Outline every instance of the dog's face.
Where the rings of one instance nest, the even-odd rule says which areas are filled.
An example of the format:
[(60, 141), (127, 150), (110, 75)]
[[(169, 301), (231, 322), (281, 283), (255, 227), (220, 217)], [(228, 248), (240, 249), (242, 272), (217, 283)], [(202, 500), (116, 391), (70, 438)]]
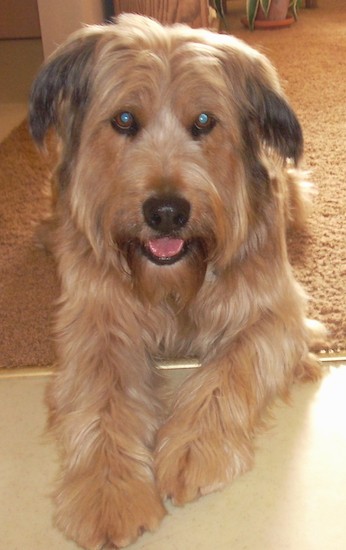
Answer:
[(88, 28), (73, 36), (44, 67), (33, 88), (31, 106), (31, 127), (34, 138), (41, 142), (49, 126), (55, 126), (62, 141), (62, 155), (57, 174), (62, 208), (67, 210), (75, 226), (86, 239), (100, 261), (121, 266), (132, 278), (139, 291), (154, 301), (169, 293), (189, 297), (195, 293), (203, 282), (207, 266), (220, 273), (248, 248), (258, 248), (266, 236), (272, 215), (274, 192), (264, 157), (270, 152), (283, 162), (288, 158), (298, 161), (302, 151), (302, 135), (298, 121), (283, 96), (274, 70), (265, 58), (235, 38), (180, 26), (165, 28), (153, 21), (139, 16), (128, 15), (120, 17), (115, 25)]

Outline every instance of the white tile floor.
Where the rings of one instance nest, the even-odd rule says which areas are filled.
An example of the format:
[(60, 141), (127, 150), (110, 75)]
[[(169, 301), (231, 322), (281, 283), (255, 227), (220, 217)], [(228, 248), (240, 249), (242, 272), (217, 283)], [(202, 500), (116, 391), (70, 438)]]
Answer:
[[(211, 495), (183, 508), (169, 507), (169, 514), (157, 533), (144, 535), (132, 548), (140, 550), (345, 550), (346, 544), (346, 364), (332, 369), (320, 384), (295, 387), (291, 407), (279, 404), (276, 410), (276, 421), (272, 430), (259, 438), (255, 468), (220, 493)], [(36, 376), (5, 377), (6, 371), (1, 370), (0, 378), (0, 550), (72, 550), (77, 547), (71, 542), (67, 542), (51, 524), (52, 508), (49, 496), (57, 465), (54, 446), (43, 439), (46, 414), (43, 399), (47, 378), (40, 373)], [(30, 82), (42, 59), (40, 41), (0, 41), (0, 141), (25, 117)]]
[[(182, 508), (169, 507), (169, 513), (157, 533), (144, 535), (131, 549), (138, 550), (345, 550), (346, 544), (346, 366), (332, 368), (321, 383), (294, 387), (291, 407), (280, 403), (275, 409), (275, 422), (271, 430), (258, 438), (258, 450), (254, 469), (221, 492), (210, 495)], [(57, 465), (54, 446), (43, 438), (46, 414), (43, 399), (47, 377), (30, 377), (10, 379), (0, 378), (0, 401), (1, 405), (0, 426), (1, 449), (0, 460), (0, 548), (4, 550), (71, 550), (78, 547), (67, 540), (51, 525), (52, 508), (49, 496)]]

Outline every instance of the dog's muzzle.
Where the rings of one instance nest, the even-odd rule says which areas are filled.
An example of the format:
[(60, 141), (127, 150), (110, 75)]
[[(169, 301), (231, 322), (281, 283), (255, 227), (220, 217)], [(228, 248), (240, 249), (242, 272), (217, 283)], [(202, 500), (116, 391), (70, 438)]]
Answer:
[(143, 214), (146, 223), (157, 235), (147, 241), (143, 246), (143, 251), (147, 258), (158, 265), (170, 265), (180, 260), (186, 253), (190, 242), (180, 237), (180, 232), (186, 225), (189, 219), (191, 207), (189, 202), (184, 198), (177, 196), (152, 196), (143, 203)]

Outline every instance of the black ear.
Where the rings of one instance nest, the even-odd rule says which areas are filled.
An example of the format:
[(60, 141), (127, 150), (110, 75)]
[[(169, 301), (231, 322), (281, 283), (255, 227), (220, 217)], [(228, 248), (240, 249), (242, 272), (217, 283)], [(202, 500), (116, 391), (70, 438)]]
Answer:
[(252, 112), (251, 116), (255, 119), (259, 134), (259, 138), (270, 148), (275, 149), (283, 159), (287, 158), (292, 159), (296, 165), (303, 154), (303, 135), (301, 126), (294, 112), (283, 95), (275, 89), (271, 89), (265, 86), (256, 87), (256, 94), (250, 83), (250, 101), (252, 108)]
[(41, 145), (50, 126), (55, 126), (58, 130), (64, 130), (65, 123), (71, 129), (76, 117), (80, 118), (88, 100), (92, 54), (97, 40), (101, 32), (87, 30), (78, 31), (66, 44), (61, 46), (42, 68), (32, 86), (29, 111), (29, 124), (33, 138)]
[(281, 88), (277, 72), (267, 57), (243, 42), (227, 35), (220, 47), (224, 66), (230, 80), (230, 89), (239, 109), (244, 139), (247, 149), (251, 149), (254, 157), (258, 157), (259, 150), (264, 146), (275, 151), (283, 160), (291, 159), (296, 165), (303, 154), (303, 136), (301, 127), (296, 115), (287, 100)]

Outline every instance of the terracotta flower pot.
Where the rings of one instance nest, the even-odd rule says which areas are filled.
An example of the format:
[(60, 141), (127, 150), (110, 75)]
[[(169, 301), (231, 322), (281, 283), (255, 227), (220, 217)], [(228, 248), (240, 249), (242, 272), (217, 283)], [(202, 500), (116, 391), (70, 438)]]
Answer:
[[(272, 1), (267, 17), (260, 6), (259, 7), (254, 24), (254, 29), (274, 29), (278, 28), (287, 27), (294, 23), (294, 18), (287, 15), (289, 6), (290, 0), (272, 0)], [(244, 26), (248, 27), (249, 25), (248, 21), (246, 17), (240, 19)]]

